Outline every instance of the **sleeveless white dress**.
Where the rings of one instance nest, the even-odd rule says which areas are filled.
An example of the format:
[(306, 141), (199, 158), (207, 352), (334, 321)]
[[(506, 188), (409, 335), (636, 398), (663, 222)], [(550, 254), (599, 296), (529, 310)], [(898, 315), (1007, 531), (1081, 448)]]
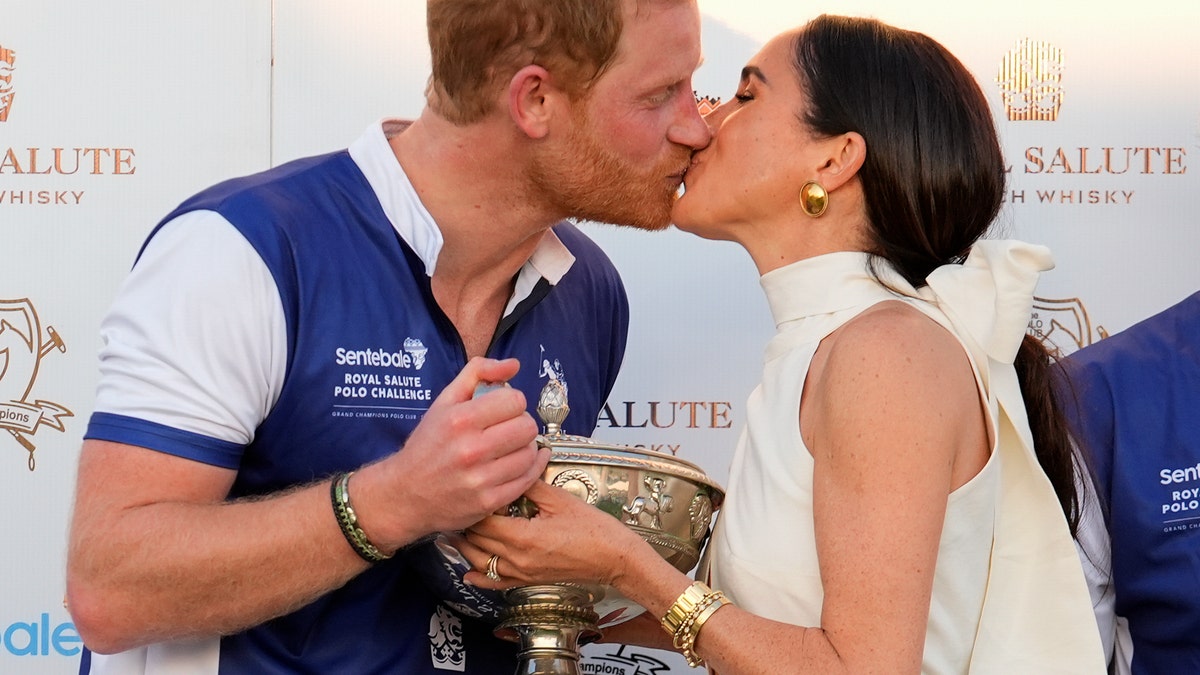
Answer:
[(731, 466), (727, 494), (701, 572), (738, 605), (758, 615), (798, 625), (819, 626), (823, 596), (813, 525), (813, 460), (802, 439), (798, 422), (801, 394), (811, 360), (820, 340), (867, 308), (886, 300), (902, 300), (934, 319), (957, 337), (970, 357), (983, 400), (987, 401), (994, 447), (984, 469), (949, 496), (935, 573), (922, 670), (926, 674), (1008, 675), (1106, 672), (1100, 639), (1080, 561), (1054, 491), (1037, 463), (1013, 362), (1028, 322), (1038, 273), (1053, 266), (1047, 249), (1019, 242), (985, 241), (976, 244), (965, 264), (939, 267), (918, 292), (880, 260), (876, 265), (887, 283), (912, 298), (885, 289), (869, 272), (867, 254), (844, 252), (808, 259), (768, 273), (761, 280), (778, 329), (766, 350), (762, 381), (748, 400), (746, 425)]

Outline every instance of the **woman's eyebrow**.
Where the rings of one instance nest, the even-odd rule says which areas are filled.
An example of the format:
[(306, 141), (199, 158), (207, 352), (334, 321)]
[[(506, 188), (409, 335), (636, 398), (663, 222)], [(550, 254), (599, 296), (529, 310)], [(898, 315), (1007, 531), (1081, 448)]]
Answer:
[(741, 79), (744, 83), (752, 76), (767, 85), (768, 81), (761, 70), (757, 66), (749, 65), (743, 68), (741, 72)]

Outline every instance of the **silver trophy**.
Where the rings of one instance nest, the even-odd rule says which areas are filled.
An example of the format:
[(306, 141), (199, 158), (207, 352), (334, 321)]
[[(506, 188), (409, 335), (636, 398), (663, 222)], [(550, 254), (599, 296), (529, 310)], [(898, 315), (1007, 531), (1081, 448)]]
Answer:
[[(649, 542), (655, 551), (684, 573), (696, 566), (715, 511), (723, 501), (724, 491), (697, 466), (666, 454), (628, 446), (598, 443), (590, 438), (566, 435), (561, 426), (569, 411), (565, 387), (557, 379), (547, 382), (539, 398), (538, 411), (545, 428), (537, 442), (552, 453), (543, 478), (619, 519)], [(600, 636), (602, 630), (639, 615), (645, 610), (609, 586), (570, 583), (524, 586), (498, 592), (466, 586), (461, 579), (471, 566), (443, 535), (409, 551), (410, 560), (444, 602), (461, 613), (491, 623), (497, 636), (520, 643), (517, 675), (580, 675), (579, 646)], [(510, 515), (532, 517), (532, 505), (522, 499), (509, 508)]]

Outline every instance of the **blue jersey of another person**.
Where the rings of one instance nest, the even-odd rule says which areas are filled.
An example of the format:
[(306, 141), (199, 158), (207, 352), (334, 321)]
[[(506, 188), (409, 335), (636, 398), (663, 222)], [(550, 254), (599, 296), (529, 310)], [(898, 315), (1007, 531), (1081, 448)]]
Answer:
[(1200, 296), (1198, 292), (1176, 305), (1117, 334), (1076, 352), (1064, 361), (1071, 385), (1063, 398), (1074, 431), (1093, 468), (1111, 540), (1115, 613), (1127, 620), (1132, 646), (1131, 672), (1137, 675), (1200, 673)]

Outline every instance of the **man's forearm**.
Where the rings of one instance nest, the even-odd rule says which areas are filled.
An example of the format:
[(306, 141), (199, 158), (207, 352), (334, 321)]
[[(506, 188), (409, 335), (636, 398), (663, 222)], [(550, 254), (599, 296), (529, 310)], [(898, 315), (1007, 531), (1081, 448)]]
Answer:
[(96, 652), (113, 652), (167, 639), (190, 638), (235, 632), (296, 609), (348, 581), (368, 566), (345, 542), (331, 508), (328, 481), (263, 499), (206, 503), (174, 501), (111, 508), (80, 492), (85, 504), (77, 512), (72, 531), (68, 570), (69, 607), (85, 643)]

